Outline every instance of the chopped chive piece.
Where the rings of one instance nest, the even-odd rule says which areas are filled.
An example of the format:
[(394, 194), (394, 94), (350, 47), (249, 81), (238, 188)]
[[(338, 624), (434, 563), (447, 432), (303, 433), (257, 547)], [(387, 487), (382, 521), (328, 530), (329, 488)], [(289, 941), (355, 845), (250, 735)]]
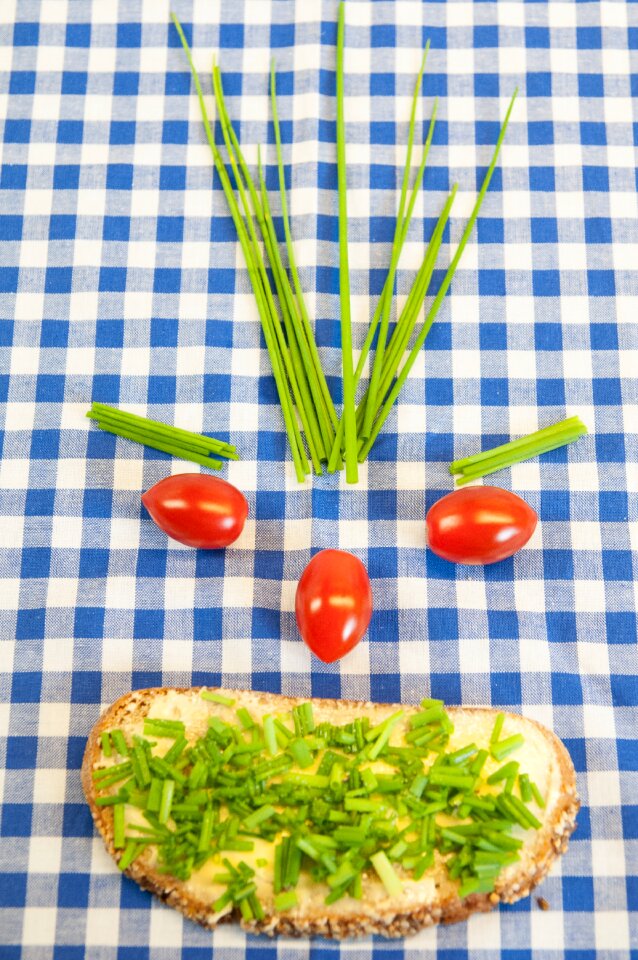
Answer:
[(460, 790), (469, 790), (473, 787), (474, 779), (472, 776), (463, 774), (453, 769), (447, 770), (442, 770), (439, 769), (430, 771), (429, 778), (430, 785), (450, 786)]
[(518, 783), (522, 801), (527, 804), (533, 800), (533, 793), (530, 785), (529, 776), (526, 774), (521, 774), (518, 778)]
[(298, 766), (303, 769), (312, 765), (313, 761), (312, 754), (304, 740), (300, 739), (297, 739), (290, 742), (288, 748)]
[(112, 750), (110, 736), (107, 730), (101, 733), (100, 739), (101, 741), (101, 746), (104, 756), (110, 758), (112, 755)]
[(95, 803), (97, 807), (113, 806), (126, 803), (128, 799), (126, 795), (116, 794), (100, 797), (95, 799)]
[(133, 840), (127, 840), (124, 850), (117, 864), (120, 871), (126, 870), (141, 852), (142, 846), (141, 844)]
[(165, 824), (169, 818), (175, 787), (175, 781), (167, 778), (162, 782), (162, 790), (160, 802), (160, 808), (158, 814), (158, 820), (160, 824)]
[(153, 777), (151, 781), (146, 804), (146, 809), (152, 812), (159, 812), (161, 803), (162, 787), (162, 781), (158, 778)]
[(271, 756), (275, 756), (278, 752), (278, 745), (276, 736), (275, 721), (271, 715), (266, 715), (263, 719), (263, 725), (264, 737), (267, 749)]
[(539, 808), (544, 809), (546, 805), (543, 797), (538, 787), (534, 782), (530, 781), (529, 785), (536, 803)]
[(490, 738), (490, 742), (491, 744), (495, 742), (499, 739), (504, 723), (505, 719), (505, 713), (499, 713), (496, 718), (492, 732)]
[(129, 756), (129, 751), (122, 730), (116, 729), (111, 732), (111, 740), (114, 747), (118, 754), (122, 756)]
[(487, 784), (494, 784), (502, 780), (506, 780), (517, 775), (519, 770), (519, 762), (511, 761), (500, 768), (487, 778)]
[(275, 896), (274, 902), (274, 906), (277, 912), (285, 912), (297, 906), (298, 902), (296, 893), (293, 891), (285, 891)]
[(202, 690), (200, 693), (200, 697), (204, 700), (222, 705), (224, 706), (231, 707), (235, 704), (235, 699), (226, 696), (217, 692), (206, 690)]
[(118, 805), (113, 807), (113, 844), (115, 849), (123, 849), (125, 846), (125, 814), (124, 805)]
[(375, 740), (373, 744), (369, 749), (368, 754), (369, 758), (373, 760), (377, 758), (379, 754), (388, 743), (394, 729), (399, 722), (403, 715), (403, 711), (399, 710), (385, 721), (384, 720), (383, 728), (379, 735)]
[(250, 832), (256, 829), (260, 824), (273, 817), (277, 813), (274, 807), (270, 805), (266, 805), (259, 808), (243, 821), (243, 829)]
[(522, 734), (516, 734), (504, 740), (491, 743), (491, 751), (492, 757), (498, 761), (502, 760), (511, 753), (520, 748), (524, 742), (524, 738)]
[(242, 726), (246, 730), (250, 730), (256, 726), (255, 722), (249, 712), (246, 708), (240, 707), (236, 712), (238, 718)]
[(400, 896), (403, 890), (402, 885), (384, 851), (379, 851), (370, 858), (372, 864), (383, 884), (387, 892), (391, 896)]

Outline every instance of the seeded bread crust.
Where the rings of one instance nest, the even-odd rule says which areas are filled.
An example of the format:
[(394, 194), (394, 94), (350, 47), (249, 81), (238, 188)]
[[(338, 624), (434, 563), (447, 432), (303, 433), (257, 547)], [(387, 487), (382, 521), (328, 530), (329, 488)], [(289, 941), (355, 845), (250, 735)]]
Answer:
[[(546, 876), (556, 858), (567, 849), (569, 839), (576, 826), (576, 817), (580, 804), (577, 793), (575, 771), (566, 748), (553, 733), (532, 720), (507, 714), (512, 721), (532, 725), (542, 732), (547, 744), (548, 758), (553, 757), (560, 772), (561, 784), (560, 795), (535, 835), (532, 855), (516, 874), (509, 872), (505, 880), (497, 879), (494, 893), (474, 894), (460, 900), (455, 883), (437, 883), (437, 900), (403, 910), (396, 904), (380, 905), (374, 916), (353, 911), (347, 914), (332, 912), (330, 906), (309, 910), (302, 918), (285, 915), (268, 915), (261, 921), (244, 922), (238, 910), (218, 918), (213, 914), (210, 904), (195, 896), (177, 879), (159, 873), (140, 858), (124, 872), (133, 880), (190, 919), (210, 928), (226, 922), (239, 922), (248, 932), (303, 937), (316, 935), (339, 939), (377, 934), (392, 938), (406, 937), (437, 923), (452, 923), (463, 920), (473, 913), (491, 911), (499, 902), (512, 903), (528, 895)], [(100, 733), (119, 726), (128, 718), (145, 716), (154, 700), (167, 694), (169, 688), (154, 688), (127, 693), (106, 710), (89, 735), (81, 772), (83, 789), (95, 823), (109, 853), (117, 863), (123, 851), (114, 849), (112, 808), (96, 806), (92, 770), (101, 757)], [(272, 711), (285, 712), (304, 700), (274, 694), (223, 690), (223, 694), (235, 696), (239, 706), (243, 696), (262, 704)], [(316, 708), (337, 711), (340, 706), (352, 706), (352, 702), (341, 700), (313, 699)], [(453, 722), (455, 713), (497, 714), (492, 708), (459, 707), (447, 709)], [(373, 719), (378, 704), (360, 703), (358, 707)], [(178, 692), (191, 694), (198, 697), (202, 688), (180, 688)], [(403, 707), (407, 713), (418, 708)]]

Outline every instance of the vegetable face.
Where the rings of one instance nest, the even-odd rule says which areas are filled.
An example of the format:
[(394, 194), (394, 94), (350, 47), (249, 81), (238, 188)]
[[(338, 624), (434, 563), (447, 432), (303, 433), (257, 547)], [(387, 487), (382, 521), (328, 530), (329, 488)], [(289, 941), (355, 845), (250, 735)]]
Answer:
[(143, 494), (142, 501), (155, 523), (170, 537), (188, 546), (206, 549), (223, 548), (235, 541), (242, 532), (249, 508), (248, 503), (242, 493), (231, 484), (219, 478), (201, 474), (188, 473), (166, 477)]
[(361, 639), (367, 630), (372, 612), (372, 592), (367, 572), (360, 560), (351, 554), (340, 550), (323, 550), (314, 556), (305, 569), (297, 587), (295, 607), (298, 628), (305, 643), (324, 663), (332, 663), (350, 651)]
[(513, 555), (528, 542), (536, 527), (538, 517), (529, 505), (515, 494), (497, 487), (485, 486), (456, 490), (436, 502), (428, 512), (426, 520), (429, 547), (439, 556), (454, 563), (479, 565), (497, 562)]

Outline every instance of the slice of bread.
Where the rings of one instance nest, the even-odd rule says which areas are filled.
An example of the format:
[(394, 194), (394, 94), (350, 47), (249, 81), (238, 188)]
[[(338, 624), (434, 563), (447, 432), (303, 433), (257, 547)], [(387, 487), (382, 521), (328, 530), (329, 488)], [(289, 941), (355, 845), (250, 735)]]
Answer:
[[(272, 842), (257, 841), (254, 854), (221, 854), (235, 862), (253, 857), (259, 898), (266, 916), (246, 921), (232, 904), (215, 912), (213, 905), (224, 889), (212, 879), (221, 870), (219, 854), (184, 881), (160, 871), (155, 847), (148, 846), (125, 871), (132, 879), (190, 918), (209, 928), (236, 919), (249, 931), (300, 936), (317, 935), (338, 938), (376, 934), (402, 938), (432, 924), (460, 921), (477, 911), (488, 911), (501, 902), (511, 903), (527, 895), (545, 877), (557, 856), (566, 850), (579, 806), (574, 768), (564, 745), (554, 734), (529, 718), (507, 713), (501, 736), (524, 735), (524, 744), (511, 756), (537, 785), (546, 802), (543, 810), (533, 802), (528, 807), (541, 823), (540, 829), (513, 828), (512, 836), (522, 839), (519, 861), (505, 866), (498, 875), (492, 892), (459, 897), (460, 881), (452, 879), (438, 850), (433, 864), (418, 882), (396, 862), (395, 869), (401, 880), (401, 893), (390, 897), (376, 873), (369, 869), (362, 877), (362, 895), (358, 900), (348, 895), (327, 906), (324, 901), (329, 889), (323, 882), (316, 882), (303, 870), (297, 888), (298, 905), (277, 912), (274, 903)], [(285, 715), (304, 700), (265, 693), (204, 688), (178, 689), (159, 688), (132, 692), (119, 699), (104, 713), (89, 736), (82, 768), (82, 785), (96, 825), (111, 856), (119, 862), (123, 851), (114, 846), (113, 807), (96, 804), (98, 797), (117, 792), (117, 786), (100, 791), (93, 777), (95, 771), (121, 761), (121, 757), (105, 757), (99, 735), (119, 727), (130, 744), (134, 734), (143, 734), (145, 716), (183, 721), (189, 743), (206, 734), (209, 718), (215, 716), (229, 723), (237, 723), (235, 710), (244, 706), (258, 723), (267, 714)], [(497, 711), (490, 708), (447, 708), (454, 727), (447, 750), (459, 749), (470, 743), (488, 749)], [(316, 699), (312, 701), (315, 721), (343, 725), (365, 715), (374, 726), (401, 708), (395, 705)], [(404, 705), (404, 715), (393, 731), (391, 745), (402, 745), (410, 717), (420, 709)], [(234, 699), (232, 708), (205, 700), (201, 695), (203, 689)], [(139, 810), (125, 804), (127, 822), (145, 823)], [(489, 757), (482, 775), (486, 777), (503, 764)], [(171, 740), (161, 740), (162, 754), (171, 744)]]

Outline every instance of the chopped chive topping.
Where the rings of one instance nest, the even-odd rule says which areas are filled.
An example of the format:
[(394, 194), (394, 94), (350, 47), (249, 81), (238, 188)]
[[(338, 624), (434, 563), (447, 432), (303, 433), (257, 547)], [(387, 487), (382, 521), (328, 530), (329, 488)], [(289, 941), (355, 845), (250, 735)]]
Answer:
[(286, 891), (279, 894), (275, 897), (274, 904), (275, 910), (278, 912), (283, 912), (291, 909), (298, 905), (297, 894), (293, 891)]
[(125, 738), (121, 730), (117, 729), (110, 732), (111, 740), (116, 752), (122, 756), (128, 756), (129, 753)]
[(524, 737), (520, 734), (516, 734), (504, 740), (491, 743), (491, 751), (492, 757), (498, 761), (502, 760), (511, 753), (520, 748), (524, 742)]
[(400, 896), (402, 892), (402, 885), (389, 860), (385, 852), (380, 850), (370, 858), (374, 868), (390, 896)]
[(123, 849), (125, 846), (125, 810), (124, 805), (118, 805), (113, 807), (113, 844), (115, 849)]
[(499, 739), (504, 724), (505, 718), (505, 713), (499, 713), (496, 718), (490, 739), (491, 744), (495, 742)]
[(112, 755), (112, 750), (110, 736), (108, 732), (102, 732), (100, 739), (101, 743), (102, 751), (105, 756), (110, 758)]
[(201, 698), (207, 701), (229, 707), (232, 707), (235, 703), (235, 699), (213, 691), (203, 690), (200, 694)]

